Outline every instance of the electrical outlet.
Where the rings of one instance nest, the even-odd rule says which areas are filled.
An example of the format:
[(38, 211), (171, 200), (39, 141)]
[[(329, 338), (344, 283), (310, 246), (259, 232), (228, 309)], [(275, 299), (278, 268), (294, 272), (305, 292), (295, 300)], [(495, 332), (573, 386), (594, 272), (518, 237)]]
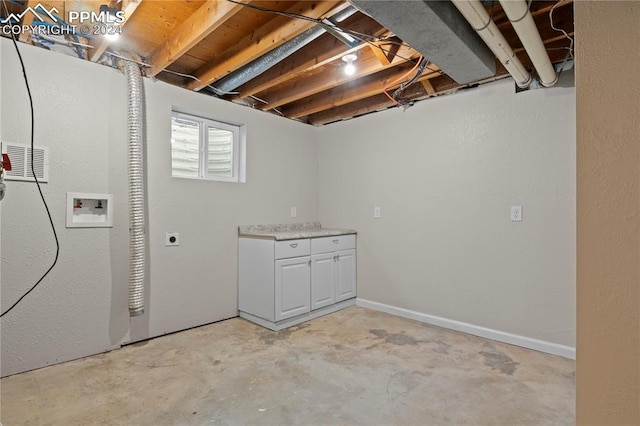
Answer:
[(523, 207), (521, 206), (511, 206), (511, 222), (522, 222), (523, 220)]
[(165, 246), (179, 246), (179, 233), (171, 232), (166, 232)]
[(377, 206), (375, 206), (373, 212), (373, 217), (376, 218), (381, 218), (381, 207)]
[(293, 218), (297, 217), (297, 207), (291, 207), (290, 210), (290, 217)]

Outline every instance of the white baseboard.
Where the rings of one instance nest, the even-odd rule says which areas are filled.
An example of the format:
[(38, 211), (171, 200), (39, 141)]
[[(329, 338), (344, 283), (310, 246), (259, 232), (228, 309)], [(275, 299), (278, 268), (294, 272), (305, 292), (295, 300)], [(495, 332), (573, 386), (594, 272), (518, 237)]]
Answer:
[(483, 327), (471, 324), (435, 316), (388, 305), (364, 299), (356, 298), (356, 305), (362, 307), (371, 309), (414, 320), (432, 325), (466, 333), (481, 337), (514, 345), (575, 360), (576, 354), (575, 348), (522, 336)]

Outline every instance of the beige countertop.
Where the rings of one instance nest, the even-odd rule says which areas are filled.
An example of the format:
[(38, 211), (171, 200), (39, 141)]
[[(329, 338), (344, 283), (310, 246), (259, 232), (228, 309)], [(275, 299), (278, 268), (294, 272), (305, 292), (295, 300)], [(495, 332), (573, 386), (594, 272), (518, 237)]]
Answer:
[(294, 224), (268, 225), (259, 225), (239, 226), (239, 237), (250, 238), (272, 239), (276, 241), (309, 238), (313, 238), (352, 234), (358, 233), (351, 229), (344, 229), (322, 228), (320, 222), (310, 222), (312, 223)]

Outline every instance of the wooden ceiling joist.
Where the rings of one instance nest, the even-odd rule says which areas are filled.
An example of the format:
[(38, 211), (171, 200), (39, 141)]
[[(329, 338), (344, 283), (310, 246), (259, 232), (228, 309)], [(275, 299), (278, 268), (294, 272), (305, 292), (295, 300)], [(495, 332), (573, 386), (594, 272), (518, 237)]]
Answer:
[(426, 79), (424, 80), (422, 80), (421, 83), (427, 94), (432, 95), (436, 93), (436, 91), (433, 85), (430, 80)]
[(262, 97), (269, 102), (260, 109), (265, 110), (269, 110), (315, 94), (383, 70), (394, 67), (406, 62), (402, 57), (412, 59), (420, 55), (408, 46), (403, 46), (398, 56), (386, 65), (382, 66), (377, 58), (370, 50), (366, 49), (362, 50), (359, 59), (355, 62), (357, 71), (354, 75), (348, 76), (342, 70), (343, 61), (327, 68), (324, 72), (316, 74), (280, 89), (270, 96)]
[[(306, 98), (287, 107), (282, 109), (284, 115), (291, 118), (297, 118), (309, 115), (338, 106), (346, 104), (384, 92), (385, 88), (392, 90), (398, 87), (407, 76), (407, 74), (413, 68), (413, 64), (407, 64), (385, 70), (372, 76), (365, 77), (360, 85), (352, 86), (344, 85)], [(437, 70), (436, 66), (430, 66), (434, 70), (429, 69), (417, 80), (427, 79), (441, 75), (441, 71)]]
[(156, 49), (150, 58), (151, 67), (147, 72), (147, 76), (155, 76), (183, 55), (189, 50), (244, 8), (246, 6), (226, 1), (209, 0), (199, 8), (184, 22), (180, 26), (171, 36), (168, 40)]
[[(317, 24), (311, 21), (278, 16), (267, 24), (248, 35), (237, 43), (231, 51), (227, 52), (213, 62), (196, 71), (195, 75), (198, 79), (191, 82), (186, 87), (191, 90), (200, 90), (233, 71), (266, 53)], [(301, 1), (289, 8), (286, 12), (305, 16), (310, 18), (319, 19), (348, 7), (345, 3), (333, 1)]]
[[(93, 11), (99, 13), (99, 7), (104, 4), (125, 11), (126, 26), (116, 48), (144, 59), (151, 65), (146, 74), (176, 86), (196, 90), (223, 84), (220, 79), (238, 70), (248, 77), (241, 68), (319, 23), (319, 19), (328, 18), (350, 6), (349, 0), (179, 0), (28, 0), (7, 3), (7, 13), (23, 14), (23, 25), (30, 25), (34, 15), (26, 7), (35, 7), (41, 2), (46, 9), (55, 7), (60, 17), (66, 19), (70, 10)], [(322, 125), (397, 106), (398, 102), (391, 97), (400, 84), (409, 80), (416, 72), (414, 67), (419, 54), (372, 17), (356, 11), (335, 25), (359, 40), (359, 46), (347, 45), (332, 33), (326, 32), (288, 56), (279, 58), (276, 63), (237, 87), (229, 81), (224, 82), (225, 90), (233, 91), (223, 97), (264, 111), (275, 110), (284, 117), (316, 125)], [(552, 63), (558, 65), (570, 57), (569, 47), (573, 45), (573, 0), (535, 0), (528, 7)], [(489, 78), (464, 85), (455, 82), (434, 64), (400, 94), (401, 104), (454, 92), (510, 76), (501, 64), (496, 60), (496, 73)], [(518, 36), (498, 2), (488, 2), (486, 8), (523, 65), (536, 76), (534, 67)], [(75, 53), (97, 62), (110, 44), (102, 37), (80, 38), (80, 42), (92, 45), (87, 54)], [(348, 54), (357, 54), (356, 74), (348, 77), (343, 71), (345, 64), (341, 58)], [(32, 42), (29, 31), (19, 37), (22, 42)], [(249, 101), (250, 96), (261, 102)], [(45, 48), (47, 43), (35, 43)]]
[[(231, 98), (236, 100), (241, 99), (264, 92), (273, 87), (312, 71), (327, 64), (335, 61), (347, 54), (356, 52), (368, 45), (365, 43), (350, 49), (332, 35), (328, 34), (310, 44), (307, 49), (303, 49), (244, 85), (238, 88), (239, 94)], [(349, 29), (376, 37), (384, 37), (390, 32), (367, 16), (362, 15)]]
[[(89, 44), (94, 47), (90, 51), (89, 59), (93, 62), (97, 61), (103, 54), (109, 45), (109, 40), (105, 36), (101, 36), (90, 40)], [(124, 11), (124, 19), (120, 26), (124, 26), (129, 19), (138, 7), (143, 0), (123, 0), (121, 3), (121, 11)]]
[(398, 53), (402, 42), (399, 38), (395, 37), (392, 39), (394, 40), (373, 42), (370, 44), (371, 50), (378, 59), (381, 64), (386, 65), (390, 64), (391, 62)]
[[(378, 94), (373, 96), (334, 108), (317, 113), (309, 116), (307, 120), (308, 124), (319, 126), (341, 120), (345, 117), (354, 117), (390, 108), (396, 105), (398, 105), (383, 94)], [(403, 98), (411, 100), (421, 98), (428, 96), (423, 87), (419, 84), (414, 84), (406, 89), (403, 93)]]
[[(537, 9), (531, 9), (531, 14), (533, 18), (543, 15), (547, 15), (552, 9), (556, 10), (563, 7), (573, 3), (573, 0), (561, 0), (549, 5), (541, 7)], [(500, 29), (507, 27), (511, 25), (508, 20), (505, 13), (501, 9), (500, 13), (492, 17), (494, 21)], [(536, 6), (536, 2), (532, 2), (532, 6)]]

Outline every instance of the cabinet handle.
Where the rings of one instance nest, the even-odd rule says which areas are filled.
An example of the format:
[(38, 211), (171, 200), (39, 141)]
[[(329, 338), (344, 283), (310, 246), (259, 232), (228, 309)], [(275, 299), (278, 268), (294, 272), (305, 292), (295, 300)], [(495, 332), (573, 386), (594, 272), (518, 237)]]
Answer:
[(290, 244), (290, 247), (295, 248), (298, 246), (298, 243), (294, 243)]
[(338, 244), (339, 243), (339, 239), (335, 239), (331, 241), (335, 244)]

